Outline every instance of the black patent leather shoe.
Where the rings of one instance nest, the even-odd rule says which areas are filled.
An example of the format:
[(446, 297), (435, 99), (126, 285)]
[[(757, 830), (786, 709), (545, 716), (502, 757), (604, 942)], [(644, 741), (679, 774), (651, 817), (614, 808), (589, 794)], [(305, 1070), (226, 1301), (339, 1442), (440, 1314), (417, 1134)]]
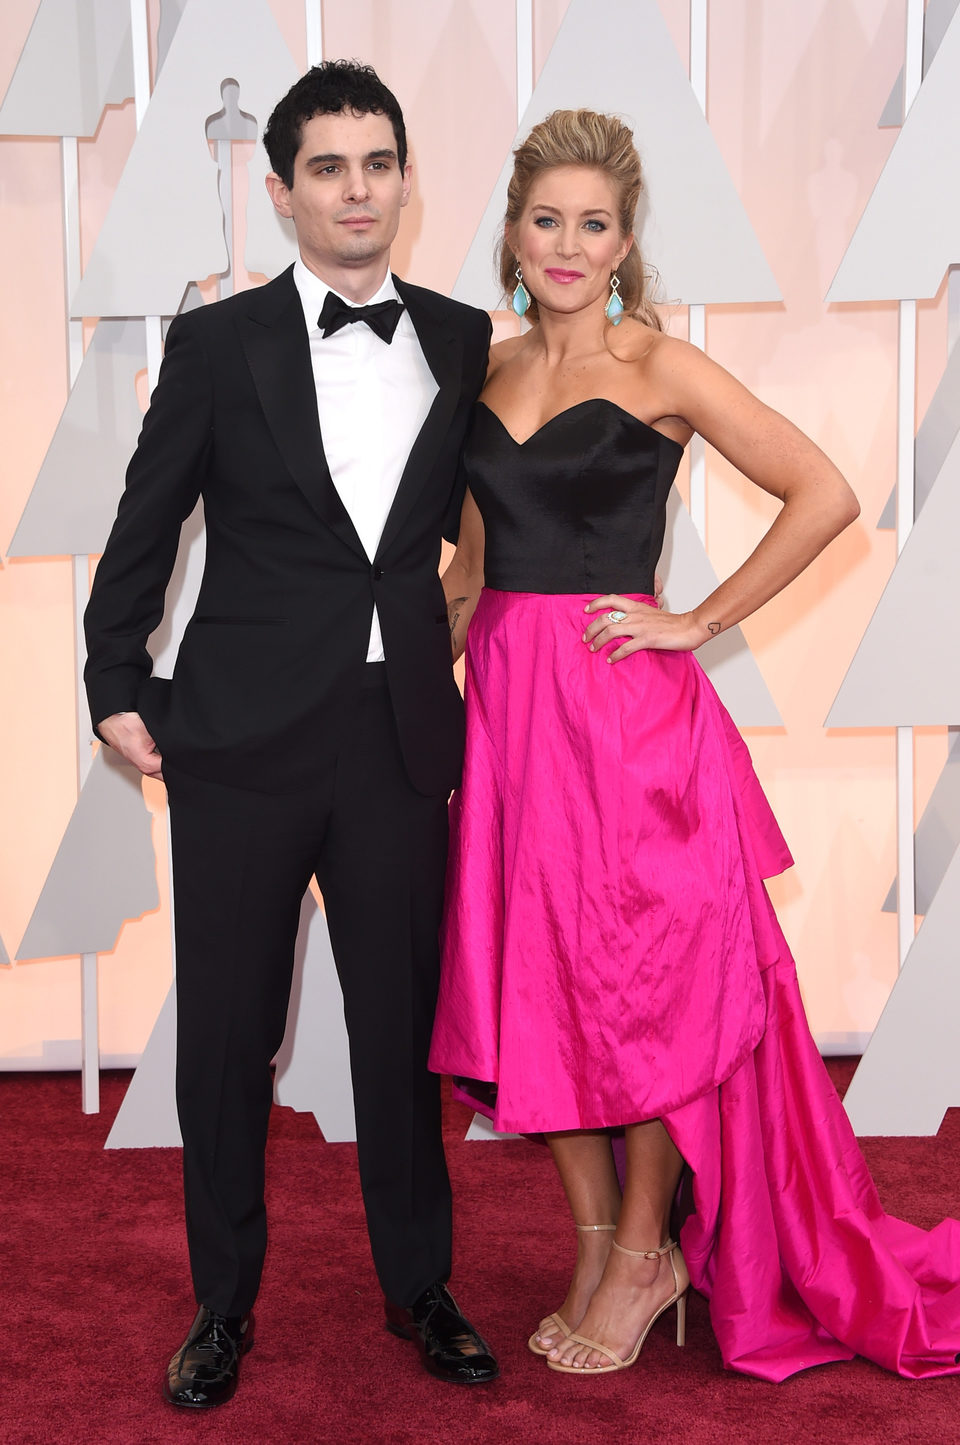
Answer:
[(163, 1388), (164, 1397), (172, 1404), (193, 1409), (210, 1409), (229, 1400), (236, 1390), (240, 1357), (253, 1346), (254, 1320), (252, 1313), (244, 1317), (227, 1317), (200, 1306), (186, 1340), (170, 1362)]
[(428, 1288), (408, 1309), (385, 1300), (386, 1326), (393, 1334), (412, 1340), (418, 1347), (424, 1366), (431, 1374), (445, 1381), (462, 1384), (484, 1383), (495, 1379), (499, 1373), (499, 1366), (485, 1341), (463, 1316), (445, 1284), (437, 1283)]

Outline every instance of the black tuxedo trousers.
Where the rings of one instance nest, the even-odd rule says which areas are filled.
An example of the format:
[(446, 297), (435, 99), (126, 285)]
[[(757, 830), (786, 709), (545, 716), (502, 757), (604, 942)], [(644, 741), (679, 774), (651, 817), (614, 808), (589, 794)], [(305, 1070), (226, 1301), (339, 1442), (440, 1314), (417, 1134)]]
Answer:
[[(453, 678), (445, 604), (438, 574), (441, 534), (455, 535), (462, 493), (457, 464), (471, 409), (485, 374), (490, 327), (486, 314), (396, 281), (439, 389), (404, 469), (375, 557), (368, 558), (332, 482), (323, 452), (306, 327), (291, 271), (267, 285), (177, 318), (86, 614), (88, 696), (94, 725), (120, 711), (139, 711), (162, 753), (173, 835), (178, 1007), (178, 1103), (183, 1134), (186, 1214), (192, 1268), (198, 1300), (222, 1314), (245, 1313), (256, 1296), (265, 1250), (264, 1148), (271, 1097), (270, 1061), (283, 1038), (301, 896), (316, 872), (343, 990), (356, 1106), (361, 1181), (376, 1268), (386, 1294), (404, 1306), (450, 1270), (450, 1195), (440, 1136), (438, 1081), (425, 1070), (438, 976), (437, 937), (446, 844), (446, 799), (458, 780), (462, 753), (462, 704)], [(154, 678), (146, 640), (161, 618), (181, 526), (200, 497), (204, 505), (207, 557), (199, 596), (171, 681)], [(374, 604), (380, 621), (386, 664), (364, 661)]]
[[(272, 1091), (269, 1066), (283, 1039), (301, 900), (312, 873), (319, 882), (344, 999), (356, 1115), (360, 1177), (374, 1261), (386, 1296), (406, 1305), (450, 1270), (450, 1191), (441, 1139), (439, 1080), (425, 1068), (439, 977), (438, 935), (447, 834), (446, 801), (414, 791), (403, 767), (383, 666), (370, 663), (341, 746), (322, 780), (296, 794), (259, 794), (168, 771), (176, 908), (178, 1031), (178, 1106), (184, 1142), (184, 1185), (192, 1272), (198, 1300), (227, 1315), (244, 1314), (256, 1298), (266, 1243), (264, 1151)], [(332, 1254), (339, 1248), (335, 1226), (323, 1243)]]

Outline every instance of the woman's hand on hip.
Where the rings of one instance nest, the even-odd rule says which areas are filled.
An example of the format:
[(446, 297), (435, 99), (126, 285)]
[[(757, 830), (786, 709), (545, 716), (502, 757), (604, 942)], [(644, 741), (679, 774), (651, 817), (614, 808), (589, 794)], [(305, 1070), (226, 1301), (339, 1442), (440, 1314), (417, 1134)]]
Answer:
[(584, 610), (593, 617), (583, 634), (583, 643), (595, 653), (619, 639), (622, 644), (607, 655), (606, 661), (612, 664), (640, 650), (692, 651), (711, 635), (709, 629), (697, 621), (691, 612), (677, 614), (614, 594), (608, 594), (589, 603)]

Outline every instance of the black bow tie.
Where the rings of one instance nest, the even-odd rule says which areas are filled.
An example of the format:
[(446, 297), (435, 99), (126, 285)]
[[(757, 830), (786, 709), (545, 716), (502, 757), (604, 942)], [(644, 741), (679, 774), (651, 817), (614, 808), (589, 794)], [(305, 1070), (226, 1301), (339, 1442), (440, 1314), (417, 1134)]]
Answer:
[(397, 300), (388, 300), (377, 304), (361, 306), (350, 306), (333, 292), (328, 291), (317, 323), (324, 337), (328, 337), (349, 323), (364, 321), (376, 335), (387, 344), (391, 343), (403, 309), (402, 304)]

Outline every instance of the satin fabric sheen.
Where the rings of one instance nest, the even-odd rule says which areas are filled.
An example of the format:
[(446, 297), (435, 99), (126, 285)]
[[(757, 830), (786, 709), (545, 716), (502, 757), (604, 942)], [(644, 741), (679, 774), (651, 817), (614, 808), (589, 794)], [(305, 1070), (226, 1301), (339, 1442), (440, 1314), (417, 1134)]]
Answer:
[(765, 1014), (754, 918), (763, 907), (758, 872), (781, 872), (791, 861), (741, 742), (695, 659), (688, 653), (642, 652), (612, 667), (581, 643), (588, 597), (484, 591), (470, 625), (466, 685), (468, 738), (463, 787), (454, 796), (443, 968), (430, 1067), (498, 1085), (493, 1118), (497, 1129), (523, 1132), (603, 1127), (657, 1116), (695, 1098), (737, 1068), (760, 1040)]
[[(600, 401), (570, 409), (521, 445), (481, 406), (466, 457), (468, 480), (483, 514), (492, 573), (510, 588), (484, 590), (468, 631), (466, 667), (467, 743), (462, 787), (452, 798), (442, 975), (429, 1066), (454, 1075), (459, 1094), (503, 1130), (520, 1133), (620, 1126), (660, 1116), (689, 1167), (681, 1191), (681, 1243), (693, 1285), (708, 1297), (715, 1334), (727, 1367), (769, 1380), (858, 1353), (907, 1377), (957, 1373), (960, 1341), (960, 1223), (948, 1219), (928, 1233), (884, 1213), (847, 1119), (807, 1028), (793, 963), (762, 882), (792, 862), (738, 732), (692, 654), (641, 651), (614, 665), (584, 647), (585, 605), (601, 591), (616, 590), (654, 605), (651, 597), (595, 585), (604, 569), (603, 526), (617, 532), (621, 568), (629, 467), (648, 545), (656, 545), (665, 472), (675, 472), (679, 448), (613, 404)], [(579, 529), (572, 513), (583, 457), (589, 457), (594, 490), (605, 436), (616, 485)], [(556, 527), (575, 534), (546, 557), (537, 547), (538, 526), (548, 501), (543, 452), (558, 479)], [(538, 584), (526, 591), (525, 551)]]
[(485, 521), (484, 575), (487, 587), (517, 592), (574, 593), (588, 589), (595, 595), (614, 591), (624, 594), (651, 593), (664, 535), (666, 503), (684, 448), (607, 400), (596, 399), (575, 405), (551, 419), (524, 443), (516, 442), (493, 411), (479, 402), (463, 455), (467, 481)]
[(905, 1377), (918, 1378), (957, 1373), (960, 1347), (960, 1222), (946, 1218), (929, 1232), (885, 1213), (846, 1115), (809, 1032), (791, 956), (768, 903), (768, 942), (778, 952), (761, 974), (768, 1008), (765, 1031), (755, 1051), (729, 1079), (662, 1120), (691, 1170), (692, 1213), (681, 1228), (681, 1244), (693, 1285), (709, 1299), (712, 1325), (727, 1368), (777, 1382), (807, 1367), (861, 1355)]

